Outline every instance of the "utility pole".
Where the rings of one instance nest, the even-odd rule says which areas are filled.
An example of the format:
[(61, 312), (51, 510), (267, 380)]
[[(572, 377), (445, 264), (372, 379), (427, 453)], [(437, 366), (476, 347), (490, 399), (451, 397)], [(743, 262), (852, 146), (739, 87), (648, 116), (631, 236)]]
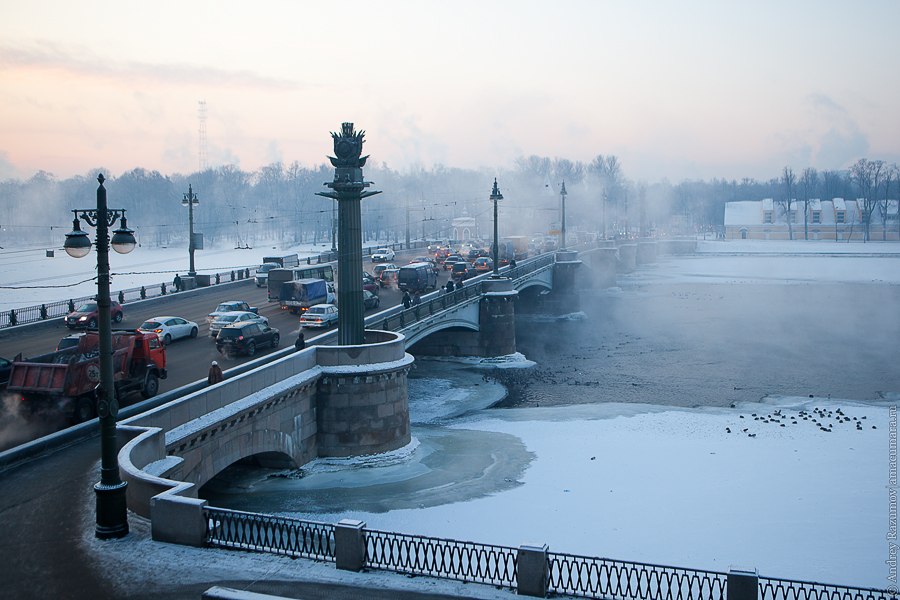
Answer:
[(187, 206), (189, 211), (189, 267), (188, 276), (192, 277), (196, 277), (195, 262), (195, 248), (196, 250), (193, 215), (193, 209), (194, 205), (199, 204), (199, 198), (193, 193), (191, 184), (189, 184), (189, 192), (185, 194), (183, 199), (182, 204)]

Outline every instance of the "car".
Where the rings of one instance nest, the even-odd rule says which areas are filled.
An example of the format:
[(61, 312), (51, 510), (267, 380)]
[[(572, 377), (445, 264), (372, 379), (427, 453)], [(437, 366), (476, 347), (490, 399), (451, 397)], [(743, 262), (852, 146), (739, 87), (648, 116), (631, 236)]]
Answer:
[(300, 327), (326, 328), (333, 324), (337, 324), (338, 320), (338, 308), (332, 304), (319, 304), (311, 307), (300, 317)]
[(210, 329), (209, 334), (211, 338), (215, 339), (221, 330), (225, 327), (231, 324), (241, 322), (254, 322), (263, 325), (268, 325), (268, 319), (255, 313), (247, 311), (231, 311), (218, 314), (220, 315), (209, 324)]
[(380, 285), (382, 288), (386, 288), (397, 285), (399, 270), (398, 268), (392, 268), (383, 270), (379, 279)]
[(73, 333), (68, 335), (61, 338), (56, 348), (57, 351), (64, 350), (64, 349), (77, 346), (80, 342), (81, 338), (86, 334), (81, 332), (79, 333)]
[(388, 262), (393, 261), (395, 257), (395, 253), (392, 249), (385, 247), (379, 248), (371, 255), (372, 262)]
[(363, 294), (364, 308), (369, 309), (378, 308), (380, 305), (380, 301), (379, 296), (367, 290), (363, 290)]
[(457, 254), (452, 254), (447, 256), (444, 260), (443, 266), (444, 270), (450, 270), (452, 267), (452, 265), (458, 262), (466, 262), (464, 258)]
[(491, 271), (493, 270), (493, 259), (486, 257), (480, 257), (475, 260), (473, 266), (475, 271), (481, 273)]
[(392, 263), (385, 263), (377, 265), (373, 268), (373, 278), (377, 281), (379, 281), (384, 270), (389, 269), (394, 269), (399, 268)]
[[(90, 301), (81, 305), (64, 317), (64, 323), (69, 329), (81, 328), (96, 329), (98, 321), (99, 309), (97, 301)], [(110, 317), (113, 322), (120, 323), (124, 317), (124, 312), (122, 307), (118, 301), (111, 301), (110, 306)]]
[(407, 264), (422, 263), (430, 264), (436, 274), (439, 270), (437, 264), (434, 259), (430, 258), (426, 256), (420, 256), (413, 259)]
[(242, 354), (254, 356), (258, 348), (269, 346), (276, 349), (280, 342), (279, 330), (271, 327), (264, 323), (244, 321), (230, 324), (222, 328), (217, 337), (216, 344), (217, 350), (226, 357)]
[(227, 301), (219, 304), (216, 309), (207, 315), (207, 322), (211, 324), (219, 315), (226, 312), (241, 311), (256, 313), (258, 312), (257, 307), (251, 307), (246, 301)]
[(165, 346), (177, 339), (184, 338), (196, 338), (199, 330), (197, 323), (177, 316), (158, 316), (147, 320), (137, 328), (142, 331), (151, 331), (156, 332)]
[(364, 291), (368, 291), (373, 294), (377, 295), (379, 289), (379, 285), (373, 276), (369, 274), (364, 272), (363, 277), (363, 284), (362, 286)]
[(9, 381), (13, 361), (5, 358), (0, 358), (0, 390), (5, 389)]
[(470, 272), (471, 268), (468, 262), (464, 261), (453, 263), (451, 271), (451, 278), (456, 281), (462, 280), (468, 278), (471, 274)]

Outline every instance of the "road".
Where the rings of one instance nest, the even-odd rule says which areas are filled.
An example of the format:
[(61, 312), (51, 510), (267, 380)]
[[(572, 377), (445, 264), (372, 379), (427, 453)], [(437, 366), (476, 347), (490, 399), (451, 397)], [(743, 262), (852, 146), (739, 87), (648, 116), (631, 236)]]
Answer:
[[(268, 302), (265, 288), (257, 288), (252, 279), (216, 288), (173, 294), (153, 302), (125, 304), (125, 319), (115, 327), (136, 328), (151, 316), (176, 315), (198, 323), (199, 333), (198, 338), (177, 340), (167, 347), (167, 364), (168, 378), (160, 382), (160, 393), (170, 391), (206, 377), (212, 360), (216, 360), (225, 371), (252, 359), (244, 356), (225, 358), (219, 353), (210, 337), (206, 316), (220, 302), (231, 300), (243, 300), (258, 308), (258, 312), (269, 319), (270, 326), (278, 329), (281, 336), (280, 348), (294, 343), (300, 328), (298, 317), (280, 309), (277, 304)], [(56, 431), (69, 425), (64, 419), (55, 419), (43, 414), (40, 421), (19, 417), (14, 399), (3, 395), (4, 410), (0, 411), (0, 450), (8, 448)], [(71, 333), (59, 318), (56, 323), (33, 327), (24, 327), (19, 331), (0, 337), (0, 356), (11, 358), (20, 353), (26, 357), (52, 352), (62, 337)], [(395, 306), (400, 303), (402, 295), (395, 287), (380, 290), (380, 308), (366, 310), (367, 315)], [(421, 250), (412, 250), (397, 254), (394, 264), (401, 265), (417, 254), (421, 254)], [(303, 329), (308, 344), (314, 344), (319, 330)], [(439, 275), (439, 286), (446, 282), (447, 272), (441, 271)], [(270, 348), (258, 351), (254, 359), (274, 351)], [(372, 264), (365, 261), (363, 269), (370, 272)], [(123, 399), (123, 405), (139, 399)]]

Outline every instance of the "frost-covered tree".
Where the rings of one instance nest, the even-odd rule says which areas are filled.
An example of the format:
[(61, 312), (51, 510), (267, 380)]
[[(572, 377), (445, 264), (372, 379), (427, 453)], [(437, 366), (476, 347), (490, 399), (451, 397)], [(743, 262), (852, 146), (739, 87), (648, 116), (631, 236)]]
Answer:
[(776, 203), (781, 207), (788, 224), (789, 239), (793, 241), (793, 204), (795, 200), (794, 196), (795, 192), (796, 176), (793, 171), (789, 166), (785, 166), (780, 180), (781, 188), (781, 192), (775, 199)]

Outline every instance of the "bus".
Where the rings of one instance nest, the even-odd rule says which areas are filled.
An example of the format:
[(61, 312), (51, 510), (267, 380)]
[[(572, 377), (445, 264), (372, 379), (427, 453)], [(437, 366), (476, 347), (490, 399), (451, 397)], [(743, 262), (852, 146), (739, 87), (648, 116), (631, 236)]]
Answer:
[(331, 285), (334, 281), (334, 267), (330, 264), (321, 264), (308, 266), (287, 268), (277, 268), (273, 269), (268, 272), (267, 292), (269, 302), (280, 302), (280, 296), (283, 283), (303, 279), (323, 279)]

